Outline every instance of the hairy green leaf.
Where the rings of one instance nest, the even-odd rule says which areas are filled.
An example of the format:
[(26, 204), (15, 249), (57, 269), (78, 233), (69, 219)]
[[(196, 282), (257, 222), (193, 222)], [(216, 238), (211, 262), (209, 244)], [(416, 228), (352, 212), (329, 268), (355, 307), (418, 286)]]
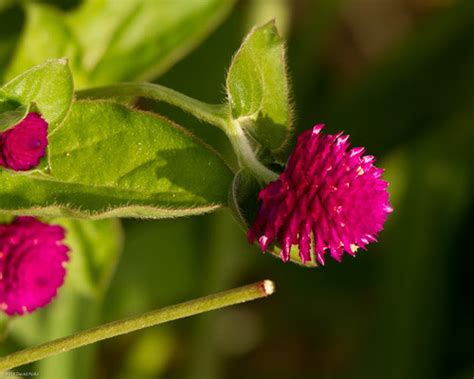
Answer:
[(273, 151), (278, 151), (284, 147), (290, 133), (291, 113), (289, 98), (289, 87), (286, 69), (286, 63), (284, 43), (275, 26), (273, 21), (251, 31), (236, 54), (229, 70), (227, 80), (227, 92), (233, 119), (237, 120), (242, 127), (246, 128), (256, 140), (266, 147)]
[(130, 1), (107, 1), (89, 0), (76, 12), (72, 14), (69, 20), (72, 28), (80, 41), (84, 53), (83, 66), (88, 72), (91, 84), (102, 84), (139, 79), (141, 80), (154, 78), (166, 70), (208, 35), (227, 14), (235, 0), (203, 0), (169, 1), (142, 0)]
[(85, 295), (91, 297), (100, 297), (105, 293), (119, 257), (122, 249), (122, 231), (119, 219), (97, 220), (55, 219), (52, 222), (62, 225), (67, 231), (65, 243), (70, 247), (71, 251), (70, 256), (71, 260), (68, 269), (68, 273), (71, 284), (76, 290)]
[[(49, 133), (51, 133), (59, 126), (66, 116), (70, 108), (73, 97), (73, 82), (71, 73), (66, 60), (62, 59), (47, 60), (45, 63), (34, 67), (26, 71), (5, 84), (0, 93), (1, 97), (6, 98), (6, 102), (26, 106), (33, 104), (35, 108), (49, 124)], [(21, 116), (21, 112), (26, 112), (25, 108), (19, 108), (16, 117)], [(0, 99), (0, 112), (2, 109), (2, 102)]]
[(101, 218), (116, 216), (127, 217), (151, 217), (156, 218), (173, 217), (208, 212), (225, 204), (229, 187), (232, 180), (232, 172), (219, 156), (202, 143), (171, 122), (155, 115), (130, 109), (120, 104), (103, 101), (79, 101), (74, 103), (70, 113), (60, 129), (50, 136), (49, 166), (45, 173), (37, 172), (27, 175), (16, 175), (6, 171), (0, 171), (0, 212), (49, 216), (66, 216)]

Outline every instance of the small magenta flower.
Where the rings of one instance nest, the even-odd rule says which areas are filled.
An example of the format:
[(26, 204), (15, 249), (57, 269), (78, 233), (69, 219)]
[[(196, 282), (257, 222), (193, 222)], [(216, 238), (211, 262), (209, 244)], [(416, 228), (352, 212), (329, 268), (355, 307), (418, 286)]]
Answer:
[(9, 315), (20, 314), (33, 311), (48, 304), (56, 296), (58, 288), (63, 284), (66, 272), (65, 265), (68, 260), (69, 249), (63, 242), (65, 235), (65, 230), (61, 226), (46, 224), (32, 217), (18, 217), (10, 224), (0, 224), (0, 308)]
[(48, 142), (47, 138), (48, 124), (38, 113), (29, 113), (20, 123), (0, 134), (0, 165), (7, 168), (17, 171), (24, 171), (29, 170), (38, 166), (41, 158), (45, 155)]
[(257, 239), (263, 252), (276, 240), (281, 246), (281, 258), (285, 261), (289, 260), (291, 247), (296, 244), (299, 248), (299, 255), (303, 263), (310, 261), (313, 255), (321, 265), (324, 265), (326, 251), (337, 261), (341, 261), (344, 251), (353, 256), (359, 247), (365, 250), (366, 245), (375, 241), (377, 235), (382, 229), (388, 215), (392, 211), (387, 190), (388, 183), (380, 178), (384, 170), (374, 167), (374, 157), (369, 155), (363, 156), (364, 148), (358, 147), (349, 150), (348, 135), (321, 135), (322, 125), (317, 125), (299, 136), (295, 150), (290, 157), (286, 168), (276, 181), (272, 182), (260, 192), (261, 207), (248, 233), (249, 242), (254, 243)]

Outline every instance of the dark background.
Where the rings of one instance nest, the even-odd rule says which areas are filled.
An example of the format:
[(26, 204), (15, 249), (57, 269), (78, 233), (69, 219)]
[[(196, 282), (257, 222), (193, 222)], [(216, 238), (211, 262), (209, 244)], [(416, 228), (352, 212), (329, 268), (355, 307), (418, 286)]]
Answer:
[[(247, 245), (246, 238), (227, 211), (191, 218), (161, 221), (123, 221), (126, 233), (125, 250), (100, 315), (104, 322), (265, 278), (274, 279), (279, 292), (270, 298), (103, 342), (94, 352), (94, 371), (97, 378), (288, 379), (384, 378), (389, 379), (473, 378), (474, 372), (474, 258), (471, 235), (473, 229), (474, 119), (474, 0), (250, 0), (238, 2), (229, 18), (200, 46), (160, 78), (158, 82), (210, 103), (223, 100), (225, 75), (232, 56), (251, 27), (274, 17), (288, 43), (288, 64), (294, 95), (296, 131), (304, 130), (322, 121), (330, 132), (344, 131), (350, 134), (354, 145), (361, 145), (377, 157), (379, 166), (386, 168), (394, 211), (377, 243), (354, 259), (346, 255), (342, 264), (330, 262), (323, 268), (307, 269), (279, 261)], [(144, 102), (140, 105), (153, 108), (181, 122), (227, 155), (230, 149), (223, 135), (208, 126), (163, 105)], [(16, 6), (0, 12), (0, 20), (15, 19), (13, 23), (0, 22), (3, 52), (13, 48), (21, 29), (22, 13)], [(78, 2), (55, 2), (65, 8)]]

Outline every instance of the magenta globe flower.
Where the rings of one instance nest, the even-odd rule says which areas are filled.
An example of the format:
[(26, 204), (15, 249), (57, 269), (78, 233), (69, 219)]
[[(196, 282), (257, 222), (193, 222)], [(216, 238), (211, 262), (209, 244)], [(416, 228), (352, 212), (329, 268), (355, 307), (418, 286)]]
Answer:
[(18, 217), (10, 224), (0, 224), (0, 307), (7, 315), (22, 314), (33, 311), (48, 304), (56, 296), (58, 288), (63, 284), (66, 272), (65, 264), (68, 260), (68, 253), (69, 249), (63, 242), (65, 235), (65, 230), (61, 226), (46, 224), (32, 217)]
[(48, 124), (38, 113), (29, 113), (20, 123), (0, 134), (0, 165), (4, 167), (17, 171), (24, 171), (32, 169), (38, 166), (41, 158), (46, 154), (46, 149), (48, 142), (47, 138)]
[(381, 179), (383, 170), (374, 166), (374, 156), (363, 155), (365, 149), (358, 147), (349, 150), (348, 136), (341, 133), (337, 135), (321, 135), (322, 125), (317, 125), (299, 136), (295, 150), (290, 157), (286, 168), (276, 181), (272, 182), (259, 193), (261, 205), (253, 224), (248, 232), (249, 242), (254, 243), (257, 239), (264, 253), (272, 243), (278, 242), (281, 248), (281, 258), (285, 261), (289, 261), (291, 246), (298, 245), (299, 255), (303, 263), (310, 261), (313, 255), (319, 264), (324, 265), (327, 251), (336, 261), (341, 261), (344, 251), (353, 256), (358, 248), (365, 249), (367, 244), (376, 241), (377, 234), (381, 231), (388, 215), (392, 211), (387, 190), (388, 183)]

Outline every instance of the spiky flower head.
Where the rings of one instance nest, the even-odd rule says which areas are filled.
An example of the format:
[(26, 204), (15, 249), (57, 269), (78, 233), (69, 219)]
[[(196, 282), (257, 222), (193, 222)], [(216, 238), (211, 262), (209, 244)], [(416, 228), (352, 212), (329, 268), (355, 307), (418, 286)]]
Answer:
[(248, 239), (253, 244), (257, 239), (263, 252), (274, 242), (278, 242), (281, 248), (281, 258), (285, 261), (289, 261), (291, 246), (298, 245), (299, 255), (303, 263), (310, 261), (313, 256), (319, 264), (324, 265), (326, 252), (335, 260), (341, 261), (344, 252), (354, 256), (358, 248), (365, 249), (367, 244), (376, 241), (377, 234), (381, 231), (388, 215), (392, 211), (387, 190), (388, 183), (381, 179), (383, 170), (374, 166), (374, 156), (364, 154), (364, 148), (358, 147), (349, 149), (349, 135), (322, 135), (323, 125), (317, 125), (299, 135), (296, 147), (290, 157), (286, 168), (276, 181), (272, 182), (259, 193), (261, 205), (253, 224), (248, 232)]
[(29, 113), (22, 121), (13, 127), (1, 133), (0, 134), (0, 165), (7, 168), (17, 171), (24, 171), (32, 169), (38, 166), (41, 158), (45, 155), (48, 142), (47, 138), (48, 124), (38, 113)]
[(32, 217), (17, 217), (11, 224), (0, 224), (0, 308), (9, 315), (20, 314), (33, 311), (48, 304), (56, 295), (59, 287), (63, 284), (66, 272), (64, 265), (68, 260), (68, 254), (69, 248), (62, 243), (66, 232), (61, 226), (46, 224)]

